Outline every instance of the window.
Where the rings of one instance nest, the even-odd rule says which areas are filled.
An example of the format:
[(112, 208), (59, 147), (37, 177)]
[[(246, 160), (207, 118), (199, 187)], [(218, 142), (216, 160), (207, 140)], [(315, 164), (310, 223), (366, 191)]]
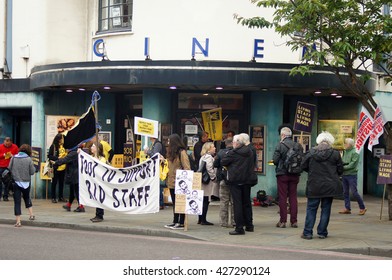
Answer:
[(131, 30), (132, 28), (133, 1), (134, 0), (99, 0), (99, 32), (112, 31), (118, 31)]

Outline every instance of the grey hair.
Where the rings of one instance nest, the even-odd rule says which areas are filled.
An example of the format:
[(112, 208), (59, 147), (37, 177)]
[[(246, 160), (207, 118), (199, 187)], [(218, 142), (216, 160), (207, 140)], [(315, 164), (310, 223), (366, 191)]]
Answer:
[(234, 142), (240, 145), (245, 145), (243, 137), (242, 138), (240, 134), (236, 134), (238, 135), (234, 135), (233, 140), (233, 144)]
[(291, 129), (287, 127), (283, 127), (280, 132), (281, 135), (288, 136), (288, 137), (292, 136), (292, 131)]
[(355, 143), (354, 139), (350, 138), (346, 138), (345, 141), (346, 144), (350, 145), (350, 147), (354, 147)]
[(318, 135), (316, 139), (316, 143), (319, 144), (322, 142), (325, 142), (329, 144), (329, 145), (333, 145), (335, 139), (332, 134), (326, 131), (323, 131)]
[(242, 140), (244, 145), (249, 145), (250, 143), (250, 139), (249, 135), (245, 133), (240, 133), (242, 134), (239, 134)]

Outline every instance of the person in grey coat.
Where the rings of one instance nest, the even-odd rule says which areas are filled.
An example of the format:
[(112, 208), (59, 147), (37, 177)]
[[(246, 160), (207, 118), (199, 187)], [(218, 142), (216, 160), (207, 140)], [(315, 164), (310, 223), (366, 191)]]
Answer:
[(320, 239), (324, 239), (328, 236), (328, 232), (327, 228), (329, 223), (333, 197), (341, 195), (342, 190), (340, 178), (339, 176), (343, 173), (343, 163), (339, 152), (331, 147), (336, 139), (328, 132), (321, 132), (316, 139), (317, 146), (311, 149), (302, 163), (302, 167), (304, 171), (308, 172), (308, 178), (306, 186), (307, 205), (305, 223), (304, 229), (301, 238), (309, 240), (313, 238), (313, 229), (316, 219), (318, 209), (321, 203), (321, 211), (320, 220), (317, 229), (317, 233)]
[(35, 168), (33, 162), (31, 158), (31, 149), (30, 145), (26, 144), (22, 144), (19, 149), (19, 153), (12, 157), (10, 162), (8, 168), (11, 172), (13, 178), (15, 182), (14, 185), (14, 191), (13, 195), (14, 201), (14, 212), (16, 219), (15, 227), (21, 227), (21, 198), (23, 198), (25, 205), (29, 212), (29, 220), (35, 220), (35, 216), (33, 215), (32, 202), (30, 197), (31, 181), (31, 176), (35, 173)]

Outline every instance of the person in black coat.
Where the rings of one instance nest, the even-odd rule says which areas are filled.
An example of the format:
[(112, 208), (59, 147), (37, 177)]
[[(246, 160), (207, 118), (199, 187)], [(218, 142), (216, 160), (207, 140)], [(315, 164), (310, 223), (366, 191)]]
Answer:
[(240, 135), (235, 135), (233, 141), (233, 149), (228, 151), (221, 160), (221, 165), (227, 167), (227, 184), (229, 185), (233, 200), (234, 212), (234, 218), (236, 226), (234, 231), (229, 232), (230, 235), (245, 235), (244, 226), (246, 231), (252, 232), (254, 231), (252, 207), (250, 195), (251, 191), (251, 187), (257, 184), (257, 175), (255, 172), (255, 165), (254, 156), (252, 151), (250, 145), (246, 145), (246, 139)]
[(54, 169), (63, 164), (67, 164), (66, 169), (65, 179), (65, 183), (70, 186), (70, 190), (69, 201), (62, 207), (67, 211), (71, 211), (71, 205), (76, 197), (78, 203), (78, 207), (73, 212), (85, 212), (85, 209), (83, 205), (79, 203), (79, 181), (78, 158), (78, 150), (74, 149), (74, 150), (69, 151), (67, 155), (63, 158), (59, 158), (59, 159), (53, 162)]
[(302, 236), (303, 239), (312, 239), (313, 235), (313, 229), (316, 219), (318, 209), (321, 203), (321, 211), (320, 220), (317, 229), (318, 238), (324, 239), (328, 236), (328, 232), (327, 228), (329, 223), (332, 203), (335, 196), (341, 196), (341, 185), (340, 176), (343, 172), (343, 163), (339, 152), (331, 147), (335, 140), (329, 132), (321, 132), (316, 139), (317, 146), (311, 149), (302, 162), (302, 167), (304, 171), (308, 172), (308, 178), (306, 186), (307, 206), (305, 224)]

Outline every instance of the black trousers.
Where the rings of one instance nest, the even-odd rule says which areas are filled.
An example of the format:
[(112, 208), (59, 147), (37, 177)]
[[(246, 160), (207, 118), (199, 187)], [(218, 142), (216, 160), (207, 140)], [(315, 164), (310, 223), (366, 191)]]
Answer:
[[(0, 167), (0, 199), (1, 197), (8, 198), (9, 188), (9, 186), (5, 184), (5, 181), (4, 183), (1, 176), (3, 172), (6, 168)], [(4, 194), (3, 191), (3, 184), (4, 186)]]
[(70, 191), (69, 200), (69, 204), (72, 204), (75, 198), (77, 199), (78, 205), (79, 203), (79, 185), (78, 183), (76, 184), (70, 184)]
[(251, 185), (229, 185), (233, 200), (234, 218), (236, 225), (236, 230), (242, 231), (244, 226), (249, 227), (253, 227), (253, 216), (251, 198)]
[(175, 213), (175, 191), (174, 189), (170, 189), (170, 193), (173, 204), (173, 223), (178, 223), (183, 225), (185, 221), (185, 214), (183, 214)]
[(56, 188), (58, 182), (59, 188), (58, 198), (63, 198), (64, 181), (65, 177), (65, 170), (61, 171), (56, 171), (58, 170), (54, 171), (54, 177), (52, 178), (51, 189), (51, 195), (52, 199), (56, 199)]
[(31, 187), (30, 186), (26, 189), (22, 188), (15, 184), (14, 188), (14, 192), (13, 196), (14, 200), (14, 212), (15, 216), (19, 216), (22, 214), (21, 209), (21, 202), (22, 196), (25, 204), (25, 207), (28, 208), (32, 207), (32, 204), (30, 196), (30, 191)]

